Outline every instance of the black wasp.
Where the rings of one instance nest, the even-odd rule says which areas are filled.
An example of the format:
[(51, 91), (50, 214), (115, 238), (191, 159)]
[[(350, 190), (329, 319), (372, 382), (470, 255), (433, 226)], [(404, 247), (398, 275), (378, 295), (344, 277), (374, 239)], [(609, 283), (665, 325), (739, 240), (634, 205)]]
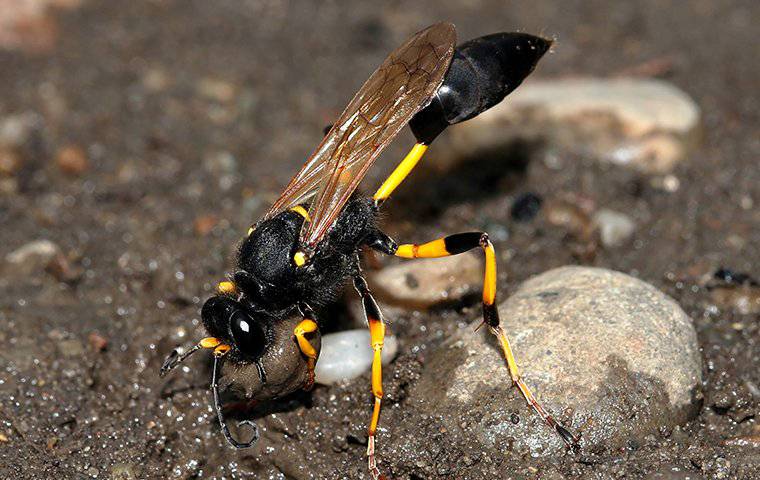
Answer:
[[(527, 77), (553, 42), (525, 33), (499, 33), (481, 37), (456, 46), (456, 31), (451, 23), (439, 23), (420, 31), (392, 53), (368, 79), (266, 215), (251, 228), (239, 248), (236, 271), (218, 286), (218, 294), (207, 300), (202, 309), (202, 321), (209, 335), (181, 356), (176, 349), (165, 362), (161, 373), (165, 373), (193, 352), (203, 348), (213, 350), (214, 364), (212, 386), (217, 414), (226, 439), (237, 448), (250, 447), (260, 436), (252, 421), (243, 422), (253, 428), (253, 438), (246, 443), (233, 439), (223, 418), (218, 395), (220, 374), (225, 374), (225, 384), (249, 400), (268, 400), (311, 385), (320, 342), (318, 310), (334, 299), (350, 279), (362, 300), (374, 350), (372, 373), (373, 411), (369, 427), (367, 452), (371, 477), (380, 478), (375, 456), (375, 436), (382, 400), (381, 352), (385, 330), (382, 314), (358, 266), (360, 249), (365, 246), (385, 254), (406, 258), (431, 258), (455, 255), (480, 247), (486, 256), (483, 296), (483, 322), (500, 342), (511, 379), (532, 408), (570, 447), (577, 448), (578, 438), (552, 418), (538, 403), (521, 377), (506, 334), (500, 325), (496, 303), (496, 256), (486, 232), (459, 233), (421, 244), (398, 244), (376, 226), (381, 205), (417, 164), (433, 140), (450, 125), (470, 119), (498, 103)], [(356, 193), (357, 186), (382, 151), (408, 122), (418, 142), (371, 198)]]

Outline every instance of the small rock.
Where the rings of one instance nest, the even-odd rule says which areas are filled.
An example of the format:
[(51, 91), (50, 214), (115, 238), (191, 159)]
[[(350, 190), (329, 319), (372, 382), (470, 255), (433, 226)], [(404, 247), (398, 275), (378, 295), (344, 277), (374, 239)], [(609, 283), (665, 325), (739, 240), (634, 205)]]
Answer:
[(760, 313), (760, 286), (748, 284), (742, 285), (727, 284), (710, 288), (710, 296), (713, 302), (720, 308), (732, 310), (744, 315), (756, 314)]
[(743, 285), (756, 286), (760, 285), (750, 274), (742, 272), (736, 272), (728, 268), (722, 267), (715, 271), (713, 275), (713, 278), (720, 283), (725, 284), (732, 284), (740, 286)]
[(236, 86), (233, 84), (223, 80), (215, 78), (202, 78), (197, 85), (197, 92), (207, 98), (222, 103), (226, 103), (232, 101), (235, 97), (237, 90)]
[(132, 463), (119, 463), (112, 466), (111, 471), (111, 480), (136, 480), (139, 478), (138, 473), (138, 469), (136, 465)]
[(748, 273), (738, 272), (725, 268), (721, 268), (714, 272), (712, 278), (706, 285), (711, 297), (712, 301), (720, 308), (733, 310), (744, 315), (755, 314), (760, 313), (760, 283)]
[(31, 111), (7, 116), (0, 119), (0, 145), (9, 148), (18, 147), (27, 142), (34, 130), (40, 128), (41, 124), (41, 117), (37, 114)]
[(88, 336), (88, 342), (90, 346), (95, 352), (99, 352), (104, 351), (107, 347), (108, 343), (108, 339), (96, 332), (91, 332)]
[(576, 237), (585, 240), (590, 239), (594, 230), (593, 221), (587, 212), (579, 206), (573, 203), (561, 200), (553, 200), (548, 202), (544, 211), (544, 215), (548, 223), (554, 226), (559, 227), (567, 231)]
[(10, 196), (15, 195), (18, 191), (18, 183), (17, 179), (13, 178), (4, 178), (0, 175), (0, 195), (5, 196)]
[(13, 149), (0, 147), (0, 176), (12, 176), (16, 174), (22, 166), (22, 162), (20, 157)]
[(171, 79), (167, 72), (161, 68), (155, 67), (157, 68), (150, 68), (145, 71), (142, 76), (142, 84), (148, 91), (155, 92), (159, 92), (165, 90), (171, 83)]
[[(525, 380), (539, 401), (557, 418), (576, 431), (582, 428), (582, 448), (615, 450), (657, 432), (660, 427), (673, 427), (691, 418), (698, 412), (701, 399), (701, 358), (692, 321), (674, 301), (650, 285), (625, 274), (602, 269), (579, 267), (563, 267), (546, 272), (529, 280), (498, 308)], [(429, 356), (418, 385), (412, 391), (421, 414), (440, 416), (446, 428), (457, 429), (465, 421), (476, 426), (473, 440), (494, 451), (510, 443), (515, 450), (536, 456), (556, 453), (564, 448), (561, 440), (534, 415), (511, 383), (503, 358), (492, 335), (484, 330), (463, 329)], [(516, 411), (521, 421), (516, 425), (510, 420)]]
[(669, 467), (662, 467), (656, 472), (650, 474), (645, 477), (645, 480), (703, 480), (704, 477), (701, 474), (692, 472), (684, 471), (679, 467), (675, 466)]
[(680, 182), (679, 178), (671, 174), (666, 175), (654, 177), (650, 180), (650, 184), (653, 188), (669, 193), (673, 193), (677, 192), (680, 188)]
[(9, 441), (9, 439), (5, 434), (0, 432), (0, 442), (4, 443)]
[(29, 274), (43, 270), (54, 261), (57, 257), (62, 256), (60, 248), (54, 242), (47, 240), (35, 240), (24, 245), (6, 255), (6, 262), (13, 267), (16, 274)]
[(231, 174), (236, 174), (238, 165), (236, 159), (230, 152), (224, 151), (219, 151), (215, 152), (211, 152), (204, 157), (203, 163), (206, 170), (216, 175)]
[(65, 173), (71, 175), (79, 175), (86, 171), (88, 167), (88, 162), (86, 154), (82, 148), (74, 145), (68, 145), (59, 149), (56, 155), (56, 162), (60, 170)]
[(599, 231), (601, 243), (606, 247), (616, 247), (621, 245), (630, 239), (635, 230), (635, 223), (627, 215), (607, 209), (601, 209), (593, 216), (593, 222)]
[(648, 174), (663, 174), (672, 171), (676, 164), (685, 158), (690, 148), (695, 144), (700, 121), (700, 109), (688, 95), (673, 85), (660, 80), (628, 78), (605, 79), (597, 78), (578, 78), (528, 82), (502, 103), (451, 132), (451, 150), (453, 155), (472, 154), (472, 148), (490, 150), (506, 146), (516, 139), (543, 139), (556, 146), (605, 161), (625, 165)]
[(540, 210), (542, 203), (542, 199), (536, 194), (528, 192), (522, 194), (517, 197), (512, 205), (510, 213), (512, 218), (516, 221), (521, 222), (529, 222), (537, 215)]
[(724, 445), (731, 446), (760, 449), (760, 434), (752, 434), (748, 435), (740, 436), (730, 438), (724, 441)]
[[(364, 328), (328, 334), (322, 337), (322, 345), (320, 355), (315, 370), (315, 381), (322, 384), (330, 385), (353, 379), (369, 371), (373, 360), (373, 351), (371, 347), (370, 335), (368, 330)], [(398, 348), (398, 344), (395, 336), (387, 334), (385, 338), (382, 354), (382, 363), (386, 365), (395, 358)]]
[(54, 257), (46, 266), (45, 271), (61, 282), (74, 283), (81, 279), (84, 272), (80, 266), (72, 264), (62, 253)]
[(213, 229), (217, 225), (218, 221), (217, 217), (213, 215), (203, 215), (198, 217), (194, 221), (194, 229), (195, 233), (199, 236), (207, 236)]
[(423, 309), (444, 303), (460, 301), (468, 294), (479, 291), (482, 282), (483, 270), (482, 261), (476, 254), (463, 254), (435, 259), (419, 259), (406, 261), (369, 274), (370, 282), (378, 298), (394, 306), (415, 309)]
[(85, 351), (83, 345), (79, 340), (75, 339), (67, 339), (59, 342), (57, 346), (61, 354), (66, 357), (75, 357), (83, 355)]

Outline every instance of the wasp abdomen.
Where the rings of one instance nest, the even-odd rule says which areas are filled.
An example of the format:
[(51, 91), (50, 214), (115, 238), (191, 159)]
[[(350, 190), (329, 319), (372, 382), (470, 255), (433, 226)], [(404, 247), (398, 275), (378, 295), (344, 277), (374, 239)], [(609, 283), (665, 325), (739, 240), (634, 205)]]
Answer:
[(419, 143), (429, 144), (448, 126), (474, 117), (498, 103), (518, 86), (534, 69), (538, 61), (551, 46), (553, 41), (523, 33), (510, 32), (493, 34), (471, 40), (457, 47), (443, 82), (430, 104), (415, 115), (410, 122), (410, 126)]

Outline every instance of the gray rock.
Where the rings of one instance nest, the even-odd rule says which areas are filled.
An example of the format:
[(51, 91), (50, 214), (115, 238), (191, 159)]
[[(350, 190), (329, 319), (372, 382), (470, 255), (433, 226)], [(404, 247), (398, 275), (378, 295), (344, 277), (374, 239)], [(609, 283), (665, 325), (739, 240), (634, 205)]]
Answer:
[(472, 154), (473, 149), (491, 149), (506, 145), (516, 138), (543, 139), (557, 146), (602, 160), (631, 167), (646, 173), (661, 174), (670, 172), (686, 155), (697, 139), (700, 121), (700, 109), (690, 97), (672, 84), (655, 79), (627, 78), (610, 79), (590, 78), (577, 78), (527, 82), (504, 102), (474, 119), (451, 131), (453, 154)]
[(459, 301), (468, 294), (480, 291), (483, 278), (482, 258), (475, 254), (463, 254), (444, 258), (408, 260), (370, 274), (369, 279), (375, 294), (384, 303), (399, 307), (424, 309), (440, 304)]
[[(662, 427), (670, 428), (691, 418), (698, 412), (701, 396), (701, 361), (695, 331), (690, 319), (674, 301), (650, 285), (624, 274), (602, 269), (578, 267), (564, 267), (546, 272), (529, 280), (498, 308), (526, 382), (543, 405), (567, 426), (582, 433), (582, 447), (589, 451), (618, 448), (639, 442)], [(563, 448), (561, 440), (532, 413), (511, 383), (504, 361), (490, 332), (465, 329), (432, 354), (413, 393), (420, 414), (431, 414), (441, 418), (446, 428), (463, 429), (485, 448), (502, 451), (511, 449), (536, 456), (556, 453)]]
[(607, 209), (601, 209), (594, 214), (593, 222), (599, 231), (600, 239), (602, 243), (605, 247), (616, 247), (621, 245), (628, 241), (635, 230), (635, 224), (631, 218), (622, 213)]

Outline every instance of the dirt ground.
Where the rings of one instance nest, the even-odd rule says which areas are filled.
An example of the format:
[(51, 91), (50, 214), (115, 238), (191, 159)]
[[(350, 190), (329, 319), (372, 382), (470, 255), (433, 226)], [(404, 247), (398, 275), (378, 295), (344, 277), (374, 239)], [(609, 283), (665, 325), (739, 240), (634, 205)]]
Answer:
[[(404, 402), (431, 348), (478, 316), (478, 306), (401, 314), (391, 322), (403, 353), (386, 374), (387, 399), (379, 441), (381, 468), (393, 478), (696, 478), (760, 478), (760, 318), (713, 296), (704, 280), (721, 267), (760, 277), (760, 138), (757, 43), (760, 7), (756, 1), (626, 2), (555, 0), (542, 2), (454, 1), (375, 2), (185, 1), (92, 2), (54, 11), (42, 26), (53, 40), (31, 51), (14, 47), (0, 52), (0, 120), (24, 114), (32, 126), (15, 150), (0, 193), (0, 258), (33, 240), (49, 239), (62, 250), (53, 267), (25, 269), (3, 265), (0, 284), (0, 478), (366, 478), (364, 453), (371, 400), (367, 376), (340, 387), (321, 387), (254, 412), (264, 436), (255, 450), (236, 452), (226, 446), (211, 407), (209, 366), (199, 357), (167, 380), (157, 376), (163, 358), (174, 345), (202, 337), (198, 309), (231, 265), (231, 253), (248, 226), (262, 214), (360, 84), (387, 53), (411, 33), (437, 20), (453, 20), (462, 39), (502, 30), (522, 30), (557, 37), (557, 47), (541, 63), (535, 76), (646, 74), (665, 78), (692, 95), (703, 111), (703, 144), (673, 172), (681, 188), (666, 193), (646, 176), (561, 153), (563, 168), (550, 168), (537, 150), (477, 164), (465, 162), (452, 171), (414, 177), (391, 206), (384, 227), (398, 239), (419, 240), (473, 228), (490, 230), (502, 255), (501, 297), (530, 276), (556, 266), (580, 263), (621, 270), (646, 280), (675, 298), (694, 319), (703, 353), (705, 401), (698, 418), (623, 451), (541, 458), (483, 454), (474, 442), (442, 433), (434, 418), (413, 418), (404, 414)], [(515, 195), (530, 191), (548, 199), (569, 195), (626, 213), (637, 221), (634, 241), (624, 247), (579, 255), (577, 242), (546, 222), (514, 223), (508, 209)], [(371, 189), (411, 142), (407, 132), (385, 155), (366, 183)], [(435, 163), (435, 146), (426, 162)]]

